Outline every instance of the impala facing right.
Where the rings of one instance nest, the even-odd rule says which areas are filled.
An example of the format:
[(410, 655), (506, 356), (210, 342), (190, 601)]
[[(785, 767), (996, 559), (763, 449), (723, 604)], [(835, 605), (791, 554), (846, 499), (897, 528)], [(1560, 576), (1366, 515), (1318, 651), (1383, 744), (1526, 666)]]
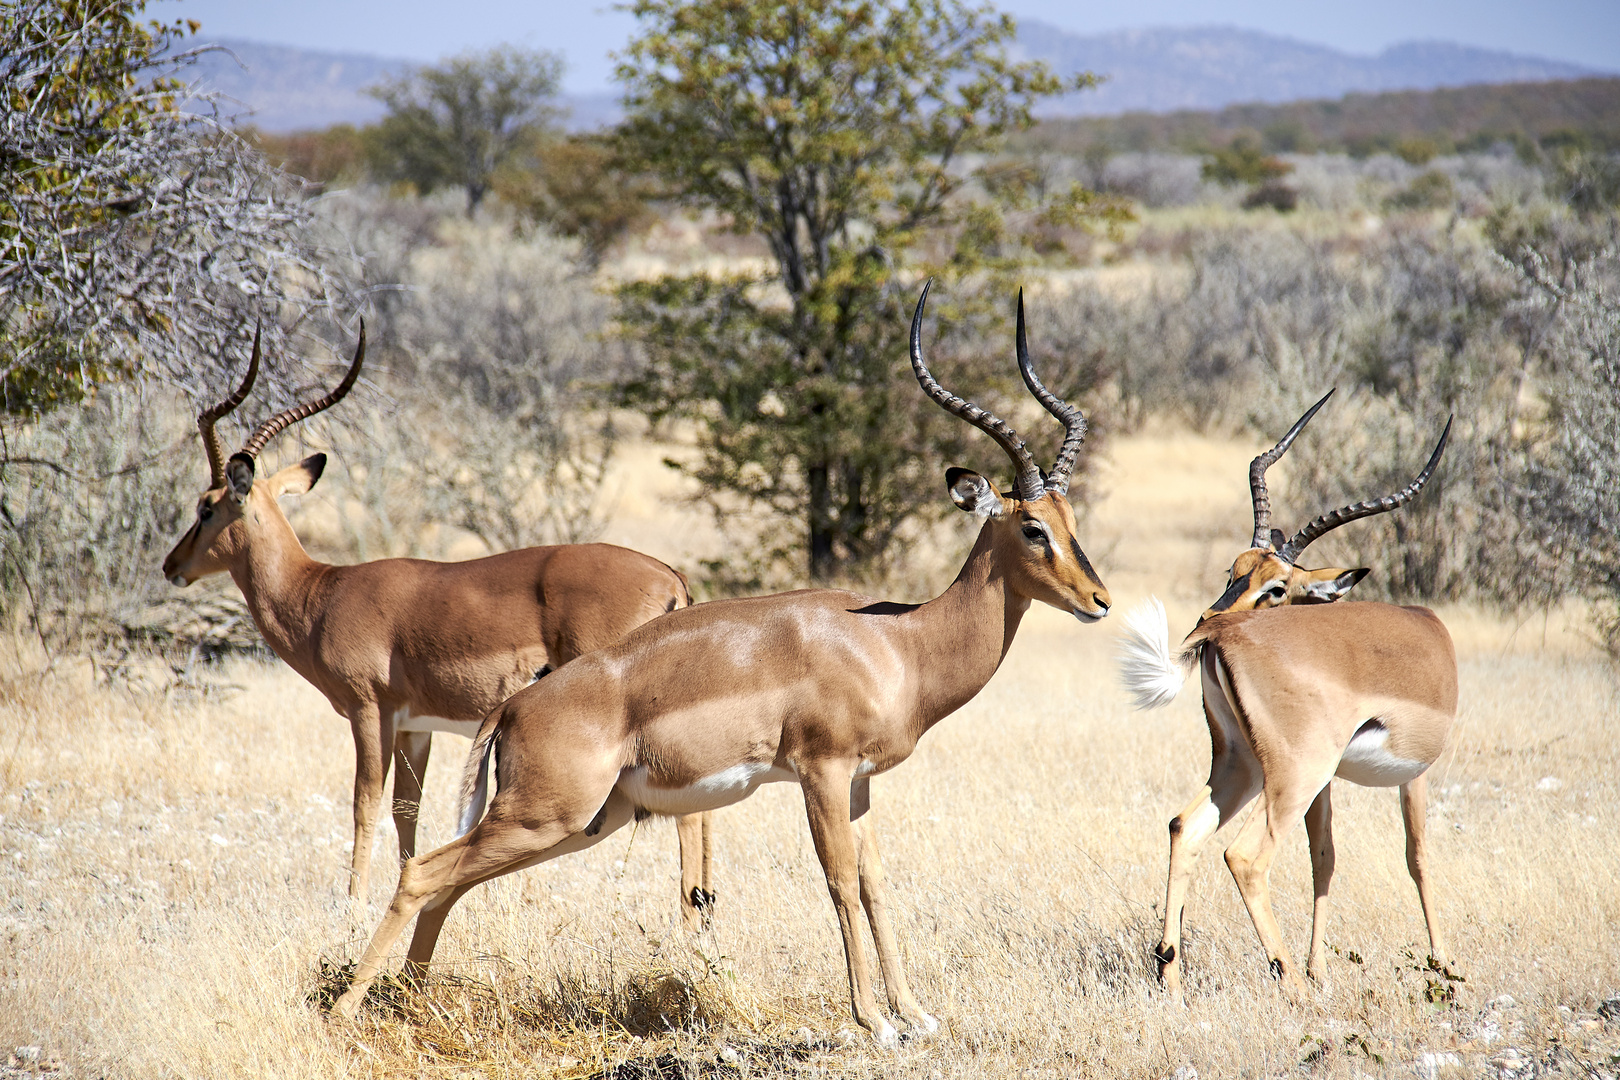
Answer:
[(1420, 476), (1399, 492), (1323, 514), (1289, 539), (1271, 528), (1265, 473), (1327, 400), (1324, 396), (1271, 450), (1256, 457), (1249, 471), (1255, 523), (1252, 545), (1235, 560), (1226, 590), (1172, 657), (1163, 607), (1129, 616), (1121, 653), (1123, 681), (1140, 709), (1168, 705), (1193, 667), (1199, 668), (1213, 752), (1208, 784), (1169, 823), (1170, 855), (1163, 937), (1155, 950), (1161, 980), (1172, 997), (1182, 1001), (1181, 929), (1188, 884), (1202, 845), (1258, 795), (1261, 800), (1224, 854), (1276, 976), (1296, 994), (1303, 989), (1271, 908), (1268, 875), (1279, 841), (1303, 816), (1311, 848), (1315, 902), (1307, 974), (1322, 977), (1328, 890), (1336, 861), (1331, 830), (1331, 782), (1336, 776), (1364, 786), (1400, 786), (1408, 869), (1417, 887), (1436, 969), (1457, 977), (1446, 955), (1426, 872), (1425, 842), (1426, 772), (1443, 750), (1457, 708), (1458, 682), (1454, 647), (1444, 625), (1429, 609), (1377, 603), (1335, 604), (1368, 572), (1364, 569), (1303, 570), (1294, 564), (1307, 545), (1345, 522), (1396, 509), (1414, 496), (1435, 470), (1449, 435), (1450, 422)]

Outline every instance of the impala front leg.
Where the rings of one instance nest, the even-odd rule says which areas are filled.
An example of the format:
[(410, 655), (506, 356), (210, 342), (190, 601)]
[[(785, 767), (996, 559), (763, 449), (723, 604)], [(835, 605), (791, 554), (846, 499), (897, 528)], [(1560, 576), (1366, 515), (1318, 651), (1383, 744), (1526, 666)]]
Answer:
[(1325, 932), (1328, 910), (1328, 896), (1336, 860), (1332, 829), (1331, 781), (1318, 795), (1305, 815), (1305, 822), (1312, 860), (1314, 897), (1312, 937), (1306, 975), (1320, 984), (1324, 976), (1325, 954)]
[(356, 707), (349, 715), (356, 751), (356, 764), (353, 804), (354, 837), (349, 894), (357, 911), (363, 911), (368, 900), (370, 867), (377, 825), (392, 752), (393, 736), (392, 723), (386, 719), (375, 702)]
[(861, 876), (850, 812), (850, 797), (853, 768), (845, 761), (801, 766), (800, 775), (812, 837), (827, 880), (830, 895), (836, 911), (845, 948), (853, 1017), (885, 1049), (898, 1046), (898, 1032), (879, 1012), (872, 992), (868, 958), (860, 928)]
[(888, 911), (888, 891), (870, 804), (869, 780), (861, 777), (852, 784), (850, 806), (857, 850), (861, 894), (876, 945), (890, 1008), (893, 1013), (904, 1018), (917, 1034), (932, 1034), (938, 1030), (938, 1021), (922, 1009), (913, 995), (903, 969), (899, 949)]

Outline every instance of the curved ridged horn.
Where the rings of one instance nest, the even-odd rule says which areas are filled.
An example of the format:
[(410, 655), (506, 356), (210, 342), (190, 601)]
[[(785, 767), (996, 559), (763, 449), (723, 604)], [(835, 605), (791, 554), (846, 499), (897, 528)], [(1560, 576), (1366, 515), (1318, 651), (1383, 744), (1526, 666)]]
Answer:
[(1291, 538), (1277, 554), (1287, 562), (1293, 563), (1306, 547), (1323, 535), (1350, 521), (1394, 510), (1409, 501), (1425, 484), (1437, 466), (1447, 442), (1453, 419), (1448, 417), (1448, 422), (1437, 445), (1421, 473), (1405, 488), (1381, 499), (1356, 503), (1317, 517)]
[(1041, 498), (1045, 489), (1039, 468), (1020, 437), (1014, 429), (988, 411), (945, 390), (930, 373), (923, 362), (921, 347), (921, 326), (926, 299), (931, 287), (931, 278), (924, 286), (914, 313), (910, 338), (910, 358), (915, 375), (926, 394), (947, 411), (969, 422), (995, 440), (1011, 458), (1016, 468), (1016, 490), (1019, 498), (1028, 501)]
[(262, 325), (256, 325), (253, 347), (249, 366), (243, 381), (234, 393), (217, 404), (199, 414), (198, 425), (209, 461), (211, 477), (211, 489), (223, 486), (225, 479), (226, 454), (222, 443), (215, 429), (217, 421), (230, 413), (242, 403), (255, 381), (260, 361), (260, 337)]
[(1270, 507), (1265, 475), (1266, 470), (1282, 456), (1309, 421), (1337, 390), (1333, 388), (1302, 416), (1297, 421), (1274, 447), (1253, 459), (1249, 471), (1249, 480), (1253, 505), (1254, 525), (1252, 548), (1271, 550), (1273, 545), (1270, 533)]
[(1046, 489), (1061, 495), (1065, 494), (1074, 462), (1087, 431), (1087, 421), (1078, 407), (1069, 404), (1049, 391), (1034, 372), (1028, 352), (1022, 288), (1018, 297), (1015, 340), (1018, 363), (1024, 383), (1034, 397), (1056, 418), (1065, 425), (1065, 437), (1045, 484)]
[(336, 388), (319, 400), (295, 406), (278, 414), (261, 424), (243, 446), (240, 453), (255, 459), (270, 439), (290, 425), (310, 417), (331, 407), (344, 398), (357, 380), (364, 361), (366, 342), (364, 322), (361, 320), (358, 344), (350, 369)]

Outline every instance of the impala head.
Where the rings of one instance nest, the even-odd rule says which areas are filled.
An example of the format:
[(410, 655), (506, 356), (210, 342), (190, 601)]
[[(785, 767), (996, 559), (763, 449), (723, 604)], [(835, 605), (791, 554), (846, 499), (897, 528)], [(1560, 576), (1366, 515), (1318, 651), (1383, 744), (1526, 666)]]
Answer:
[(977, 472), (954, 467), (947, 470), (946, 481), (951, 498), (961, 510), (988, 518), (987, 526), (1016, 591), (1091, 623), (1107, 615), (1112, 600), (1077, 542), (1075, 516), (1066, 496), (1070, 473), (1086, 432), (1086, 421), (1079, 409), (1063, 401), (1046, 389), (1030, 365), (1021, 291), (1017, 311), (1016, 351), (1021, 375), (1032, 395), (1065, 426), (1065, 437), (1051, 471), (1043, 474), (1017, 432), (993, 414), (943, 389), (923, 364), (920, 327), (930, 284), (924, 286), (912, 323), (910, 355), (915, 375), (925, 392), (939, 405), (988, 434), (1010, 457), (1017, 473), (1013, 493), (1003, 493)]
[(365, 334), (362, 322), (355, 358), (342, 382), (325, 397), (280, 412), (259, 426), (239, 451), (227, 458), (214, 424), (242, 403), (256, 378), (260, 360), (260, 335), (256, 332), (249, 369), (235, 393), (199, 415), (198, 422), (211, 469), (210, 487), (198, 500), (196, 521), (163, 561), (163, 576), (173, 584), (182, 588), (207, 575), (228, 570), (233, 559), (244, 552), (250, 524), (281, 516), (276, 501), (281, 495), (306, 493), (320, 477), (326, 462), (325, 454), (316, 454), (276, 472), (264, 481), (254, 482), (258, 455), (271, 438), (292, 424), (327, 409), (345, 397), (359, 376), (365, 353)]
[(1228, 586), (1222, 596), (1200, 616), (1199, 622), (1222, 612), (1252, 610), (1292, 604), (1330, 603), (1341, 598), (1370, 571), (1365, 568), (1340, 568), (1306, 569), (1295, 565), (1308, 544), (1349, 521), (1394, 510), (1409, 501), (1425, 485), (1437, 466), (1449, 436), (1450, 419), (1425, 467), (1409, 485), (1392, 495), (1350, 505), (1316, 517), (1290, 539), (1270, 525), (1270, 507), (1264, 472), (1285, 453), (1302, 429), (1335, 392), (1330, 390), (1291, 427), (1277, 445), (1253, 459), (1249, 473), (1254, 516), (1254, 532), (1251, 547), (1238, 556), (1229, 572)]

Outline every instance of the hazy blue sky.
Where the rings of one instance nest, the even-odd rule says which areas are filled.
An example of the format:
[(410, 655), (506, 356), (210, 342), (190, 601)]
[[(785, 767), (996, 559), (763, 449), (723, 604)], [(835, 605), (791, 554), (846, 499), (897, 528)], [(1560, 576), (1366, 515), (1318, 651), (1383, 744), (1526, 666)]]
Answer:
[[(1081, 33), (1148, 27), (1228, 24), (1284, 35), (1357, 53), (1373, 53), (1400, 40), (1437, 39), (1579, 63), (1620, 72), (1620, 3), (1615, 0), (1376, 0), (1328, 4), (1297, 0), (1250, 0), (1219, 3), (1194, 0), (1137, 0), (1128, 4), (1095, 0), (1003, 0), (1003, 9)], [(193, 17), (203, 24), (205, 33), (314, 48), (363, 52), (428, 61), (460, 50), (508, 42), (563, 51), (568, 61), (567, 88), (576, 92), (608, 90), (612, 74), (608, 54), (629, 39), (635, 20), (608, 4), (582, 0), (217, 0), (158, 0), (147, 8), (157, 18)]]

